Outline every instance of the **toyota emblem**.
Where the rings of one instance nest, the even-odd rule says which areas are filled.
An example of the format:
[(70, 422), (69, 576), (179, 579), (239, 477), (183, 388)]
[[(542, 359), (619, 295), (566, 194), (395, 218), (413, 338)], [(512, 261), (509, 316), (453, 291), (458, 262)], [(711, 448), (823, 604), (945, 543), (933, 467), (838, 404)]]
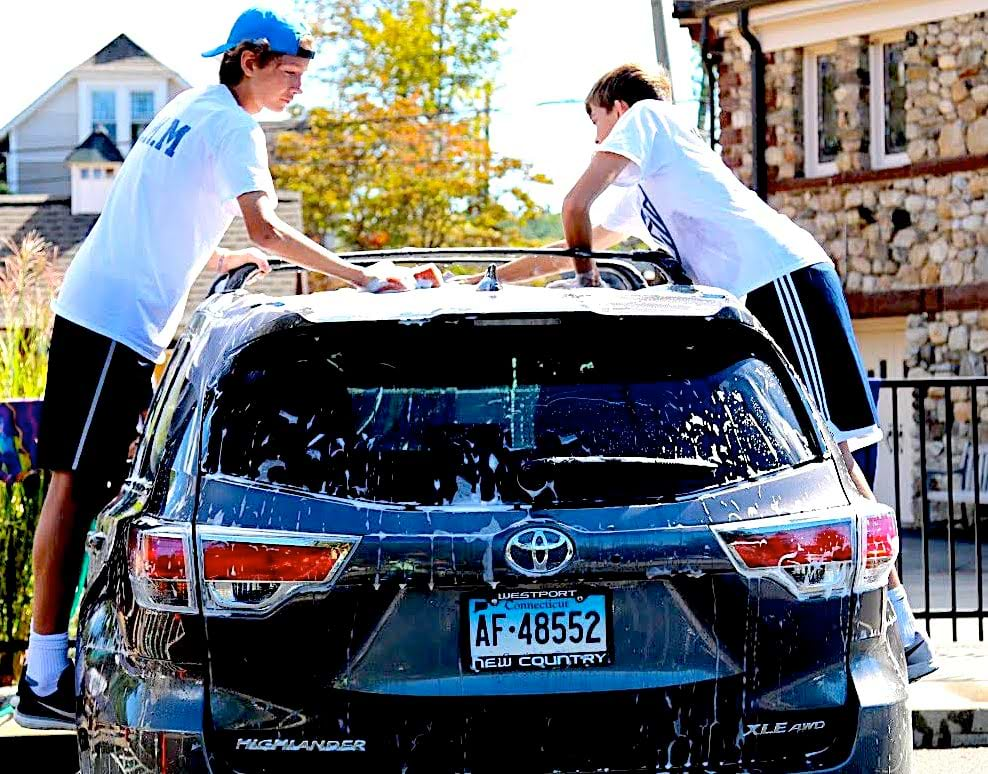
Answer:
[(518, 573), (531, 577), (551, 576), (563, 570), (573, 558), (575, 550), (573, 542), (565, 533), (549, 527), (525, 528), (511, 536), (507, 542), (505, 556), (508, 565)]

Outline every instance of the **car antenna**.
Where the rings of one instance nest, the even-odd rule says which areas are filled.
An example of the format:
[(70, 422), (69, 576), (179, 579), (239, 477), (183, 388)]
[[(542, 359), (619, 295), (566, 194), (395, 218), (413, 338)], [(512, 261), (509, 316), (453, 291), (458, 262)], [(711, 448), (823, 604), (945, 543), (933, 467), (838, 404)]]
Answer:
[(492, 263), (488, 267), (485, 275), (482, 280), (478, 283), (477, 290), (482, 292), (487, 291), (487, 292), (498, 291), (501, 289), (501, 284), (497, 276), (496, 264)]

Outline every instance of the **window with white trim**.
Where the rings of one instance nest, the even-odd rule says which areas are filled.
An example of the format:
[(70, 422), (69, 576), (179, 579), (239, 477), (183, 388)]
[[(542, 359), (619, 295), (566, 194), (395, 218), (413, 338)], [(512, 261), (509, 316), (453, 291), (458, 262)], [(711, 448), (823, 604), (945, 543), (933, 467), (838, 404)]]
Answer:
[(154, 95), (153, 91), (131, 91), (130, 96), (131, 109), (130, 140), (132, 144), (136, 142), (140, 134), (149, 123), (155, 114)]
[(871, 82), (870, 95), (870, 143), (872, 167), (878, 169), (908, 164), (906, 128), (906, 91), (905, 58), (906, 43), (902, 32), (895, 32), (872, 37), (869, 49), (869, 61)]
[(806, 177), (820, 177), (837, 175), (836, 159), (841, 147), (838, 132), (838, 113), (835, 95), (838, 85), (836, 66), (835, 46), (831, 44), (806, 50), (804, 54), (803, 84), (804, 88), (804, 164)]
[(94, 90), (91, 95), (92, 103), (92, 131), (96, 131), (98, 127), (102, 126), (111, 140), (116, 141), (116, 96), (114, 91), (108, 90)]

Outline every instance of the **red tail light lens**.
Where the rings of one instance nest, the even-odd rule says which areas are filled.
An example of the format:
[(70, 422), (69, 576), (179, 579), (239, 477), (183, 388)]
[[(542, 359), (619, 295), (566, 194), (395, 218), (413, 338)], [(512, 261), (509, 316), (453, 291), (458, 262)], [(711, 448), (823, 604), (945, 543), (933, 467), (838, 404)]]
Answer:
[(180, 527), (165, 527), (146, 529), (133, 528), (130, 533), (129, 544), (129, 562), (132, 587), (139, 604), (150, 609), (184, 611), (190, 612), (196, 609), (191, 597), (190, 552), (190, 541), (187, 531)]
[(204, 539), (202, 543), (203, 553), (204, 579), (208, 581), (224, 580), (242, 582), (321, 582), (328, 578), (337, 562), (346, 556), (350, 544), (300, 545), (284, 545)]
[(731, 543), (731, 547), (748, 568), (776, 567), (824, 562), (840, 562), (851, 561), (853, 554), (851, 527), (849, 523), (815, 526), (735, 539)]
[(291, 596), (301, 593), (328, 590), (336, 580), (358, 542), (357, 537), (204, 526), (197, 529), (202, 560), (203, 598), (204, 609), (207, 614), (231, 614), (235, 612), (250, 615), (266, 615)]
[(889, 575), (899, 554), (899, 539), (897, 523), (894, 512), (883, 506), (876, 506), (875, 511), (862, 514), (864, 533), (864, 559), (856, 590), (864, 591), (882, 588), (887, 584)]
[(785, 517), (759, 520), (740, 524), (732, 524), (714, 528), (715, 533), (740, 573), (750, 577), (769, 577), (778, 581), (800, 598), (819, 596), (849, 589), (854, 572), (855, 525), (851, 518), (832, 519), (793, 518)]

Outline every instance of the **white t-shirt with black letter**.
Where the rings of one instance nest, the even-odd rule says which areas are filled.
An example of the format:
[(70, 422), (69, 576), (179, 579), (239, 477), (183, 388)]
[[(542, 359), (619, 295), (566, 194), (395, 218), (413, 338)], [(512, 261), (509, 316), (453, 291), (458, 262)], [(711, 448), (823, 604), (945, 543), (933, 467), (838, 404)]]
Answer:
[(99, 219), (71, 263), (53, 307), (57, 315), (118, 341), (151, 360), (159, 360), (176, 332), (191, 287), (239, 210), (238, 195), (259, 190), (275, 197), (263, 131), (251, 115), (240, 107), (226, 86), (216, 85), (185, 91), (165, 106), (141, 135), (122, 164)]
[(635, 236), (654, 247), (661, 247), (680, 260), (686, 273), (697, 283), (719, 287), (741, 296), (797, 269), (830, 260), (812, 235), (761, 200), (755, 193), (743, 185), (689, 123), (677, 116), (675, 107), (658, 99), (635, 102), (620, 118), (597, 150), (617, 154), (631, 161), (614, 184), (630, 188), (601, 224), (606, 229)]

